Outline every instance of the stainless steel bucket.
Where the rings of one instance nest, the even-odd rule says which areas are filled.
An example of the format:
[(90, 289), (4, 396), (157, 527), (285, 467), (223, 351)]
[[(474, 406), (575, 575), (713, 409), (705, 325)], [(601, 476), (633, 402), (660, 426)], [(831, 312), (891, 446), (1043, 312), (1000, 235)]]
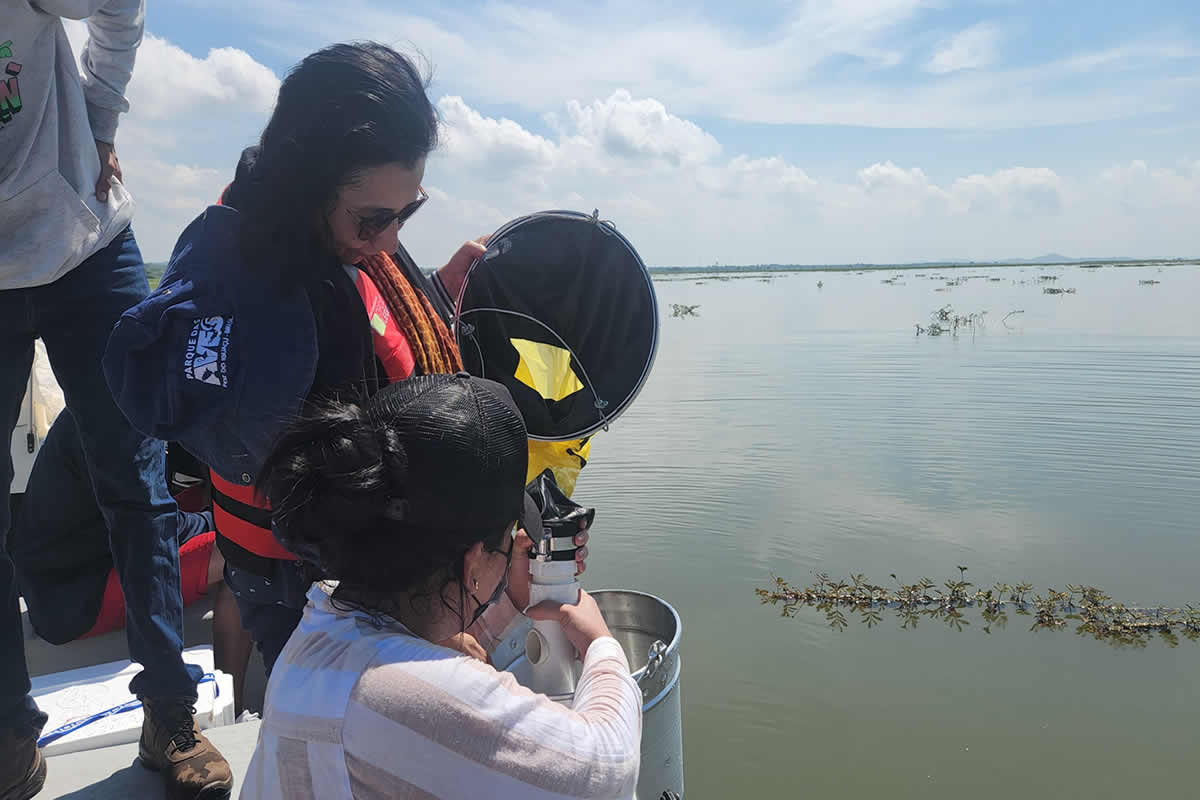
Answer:
[[(683, 795), (684, 785), (680, 686), (681, 662), (678, 649), (682, 631), (681, 620), (672, 606), (656, 596), (630, 590), (599, 590), (590, 593), (595, 599), (613, 635), (622, 646), (643, 696), (643, 725), (640, 772), (636, 797), (640, 800), (659, 800), (664, 791), (669, 790)], [(522, 683), (527, 683), (529, 672), (529, 662), (520, 654), (506, 667)]]

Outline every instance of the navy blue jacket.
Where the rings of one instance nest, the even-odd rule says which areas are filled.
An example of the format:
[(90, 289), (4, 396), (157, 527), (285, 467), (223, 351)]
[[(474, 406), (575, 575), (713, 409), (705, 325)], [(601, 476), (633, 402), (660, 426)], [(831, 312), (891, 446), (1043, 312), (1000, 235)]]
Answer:
[[(313, 388), (320, 354), (314, 292), (321, 291), (311, 280), (272, 280), (239, 254), (235, 234), (240, 213), (229, 206), (211, 206), (182, 233), (158, 289), (122, 316), (110, 337), (103, 365), (108, 384), (119, 407), (138, 431), (159, 439), (179, 442), (228, 482), (251, 485), (279, 433), (298, 412)], [(350, 276), (332, 260), (319, 282), (342, 289), (357, 298)], [(347, 365), (346, 381), (362, 376), (363, 361), (335, 354), (330, 363)], [(372, 352), (366, 314), (357, 309), (354, 323), (361, 331), (366, 353)]]

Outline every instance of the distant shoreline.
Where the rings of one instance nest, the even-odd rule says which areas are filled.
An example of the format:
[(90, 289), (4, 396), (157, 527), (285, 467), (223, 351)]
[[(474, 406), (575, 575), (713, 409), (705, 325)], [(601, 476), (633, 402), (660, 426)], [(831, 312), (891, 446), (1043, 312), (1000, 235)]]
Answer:
[(1200, 259), (1121, 259), (1115, 260), (1071, 261), (1057, 262), (961, 262), (898, 264), (801, 265), (718, 265), (705, 267), (693, 266), (663, 266), (647, 267), (651, 275), (689, 274), (781, 273), (792, 272), (854, 272), (1010, 268), (1040, 268), (1063, 267), (1097, 268), (1102, 267), (1185, 266), (1200, 266)]
[[(1078, 267), (1085, 268), (1159, 266), (1200, 266), (1200, 259), (1116, 259), (1112, 260), (1081, 260), (1057, 262), (939, 262), (901, 264), (788, 265), (784, 264), (750, 265), (679, 266), (652, 266), (647, 268), (651, 275), (704, 274), (746, 274), (812, 272), (851, 272), (933, 270), (995, 268), (1023, 268)], [(146, 268), (152, 287), (156, 286), (166, 267), (166, 263), (146, 263)]]

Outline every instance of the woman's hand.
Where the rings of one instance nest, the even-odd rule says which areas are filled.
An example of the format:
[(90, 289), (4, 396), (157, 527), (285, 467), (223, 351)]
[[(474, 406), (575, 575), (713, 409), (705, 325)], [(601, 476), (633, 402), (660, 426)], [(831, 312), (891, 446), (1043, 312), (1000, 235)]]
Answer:
[(465, 242), (444, 266), (440, 268), (437, 272), (442, 284), (452, 298), (456, 299), (465, 281), (468, 270), (473, 263), (486, 252), (486, 243), (489, 236), (485, 235), (471, 241)]
[(581, 588), (578, 603), (573, 605), (562, 604), (548, 600), (528, 610), (527, 615), (534, 620), (554, 621), (560, 623), (565, 634), (581, 659), (585, 656), (591, 643), (599, 638), (612, 636), (593, 597)]
[(576, 535), (574, 540), (577, 550), (575, 555), (576, 567), (576, 576), (581, 575), (586, 569), (586, 559), (588, 555), (588, 550), (586, 546), (589, 539), (586, 520), (580, 520), (579, 525), (580, 533)]
[[(513, 544), (514, 550), (510, 566), (507, 593), (510, 600), (519, 611), (527, 609), (530, 603), (530, 573), (529, 569), (530, 551), (533, 546), (533, 542), (524, 529), (518, 528)], [(588, 555), (587, 543), (589, 539), (586, 520), (580, 520), (579, 525), (580, 531), (573, 540), (576, 546), (576, 575), (581, 575), (586, 569), (586, 559)]]

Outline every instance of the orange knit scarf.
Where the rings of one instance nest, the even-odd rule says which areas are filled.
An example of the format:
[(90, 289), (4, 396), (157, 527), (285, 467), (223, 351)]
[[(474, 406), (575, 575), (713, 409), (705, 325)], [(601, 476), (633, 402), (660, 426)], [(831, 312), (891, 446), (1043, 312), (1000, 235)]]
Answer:
[(413, 353), (417, 374), (453, 374), (463, 370), (461, 358), (456, 344), (447, 326), (433, 308), (428, 298), (410, 284), (390, 254), (382, 253), (365, 258), (359, 265), (375, 284), (384, 299), (393, 318), (406, 338)]

